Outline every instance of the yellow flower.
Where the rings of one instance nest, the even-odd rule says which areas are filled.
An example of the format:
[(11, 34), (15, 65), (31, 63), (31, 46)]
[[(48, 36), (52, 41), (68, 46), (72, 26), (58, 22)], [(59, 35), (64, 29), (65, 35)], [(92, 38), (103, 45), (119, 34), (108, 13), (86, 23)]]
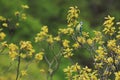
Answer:
[(69, 66), (62, 71), (66, 72), (70, 72), (68, 71), (72, 72), (73, 71), (69, 71), (71, 70), (70, 66)]
[(16, 58), (18, 55), (18, 46), (12, 43), (8, 45), (9, 51), (9, 55), (12, 60), (16, 59)]
[(8, 24), (7, 23), (3, 23), (2, 26), (4, 27), (8, 27)]
[(105, 51), (103, 47), (99, 46), (97, 50), (95, 51), (100, 55), (105, 55), (106, 54)]
[(18, 53), (14, 51), (10, 51), (9, 54), (10, 58), (13, 60), (15, 60), (18, 55)]
[(18, 21), (15, 25), (16, 25), (17, 28), (19, 25)]
[(27, 19), (26, 14), (24, 13), (22, 13), (21, 17), (23, 20)]
[(24, 9), (28, 9), (30, 7), (27, 5), (22, 5), (20, 6)]
[(68, 76), (65, 78), (69, 78), (67, 79), (69, 80), (70, 77), (72, 77), (72, 73), (73, 71), (69, 65), (68, 67), (63, 70), (66, 74)]
[(21, 13), (18, 11), (17, 11), (15, 12), (15, 16), (17, 16)]
[(86, 67), (82, 69), (87, 72), (91, 72), (92, 70), (86, 66)]
[(108, 26), (109, 26), (109, 27), (113, 25), (113, 21), (115, 18), (110, 16), (109, 14), (106, 18), (105, 16), (106, 21), (102, 24)]
[[(38, 42), (44, 40), (44, 38), (48, 37), (50, 35), (46, 34), (48, 33), (48, 27), (47, 26), (43, 26), (41, 29), (41, 31), (39, 32), (35, 38), (35, 42)], [(51, 39), (51, 38), (50, 37), (50, 39)], [(48, 41), (49, 43), (49, 40)], [(51, 40), (50, 41), (51, 43)]]
[(20, 41), (20, 49), (31, 50), (33, 48), (30, 41)]
[(48, 26), (43, 26), (41, 29), (43, 32), (48, 33)]
[(5, 41), (0, 44), (4, 47), (8, 47), (7, 41)]
[(22, 76), (26, 76), (27, 75), (27, 71), (26, 70), (22, 70), (21, 73)]
[(69, 57), (73, 56), (73, 52), (72, 54), (73, 49), (68, 48), (64, 49), (64, 50), (63, 54), (65, 58), (69, 58)]
[(44, 69), (40, 69), (40, 72), (44, 73), (46, 71)]
[(45, 53), (42, 52), (40, 52), (36, 54), (35, 57), (36, 60), (42, 60), (43, 58), (43, 54)]
[(105, 34), (109, 34), (111, 37), (115, 32), (115, 27), (113, 26), (114, 24), (113, 20), (115, 19), (115, 18), (108, 15), (109, 16), (104, 18), (106, 19), (105, 22), (102, 24), (106, 27), (103, 29), (103, 31)]
[(120, 40), (120, 28), (119, 26), (119, 31), (117, 32), (118, 34), (116, 36), (117, 39)]
[(80, 67), (77, 62), (76, 64), (71, 66), (73, 71), (76, 72), (80, 70)]
[(115, 47), (117, 48), (114, 49), (114, 52), (118, 54), (119, 56), (120, 52), (120, 46), (119, 45)]
[(69, 47), (69, 44), (71, 42), (65, 39), (64, 41), (63, 39), (63, 47)]
[(87, 43), (90, 45), (92, 45), (93, 41), (92, 39), (87, 39)]
[(17, 51), (18, 50), (18, 46), (12, 43), (11, 44), (10, 43), (8, 47), (10, 51)]
[(60, 41), (60, 37), (58, 36), (56, 37), (54, 37), (55, 42), (56, 41)]
[(34, 49), (31, 49), (28, 54), (28, 56), (32, 57), (32, 56), (35, 51)]
[(70, 7), (69, 11), (68, 12), (67, 18), (68, 26), (71, 27), (76, 27), (74, 26), (78, 23), (77, 19), (79, 15), (80, 11), (77, 6), (73, 7)]
[(115, 73), (115, 80), (120, 80), (120, 71), (116, 72)]
[(113, 59), (114, 58), (111, 57), (107, 58), (107, 60), (108, 64), (112, 64), (113, 63)]
[(62, 33), (63, 34), (67, 34), (68, 32), (68, 30), (66, 29), (59, 29), (59, 34)]
[(4, 39), (6, 36), (6, 34), (2, 32), (0, 32), (0, 41)]
[(116, 38), (120, 40), (120, 34), (115, 36), (117, 37)]
[(76, 49), (80, 47), (79, 43), (77, 42), (72, 45), (72, 46)]
[(116, 46), (116, 40), (115, 39), (107, 41), (108, 43), (107, 42), (107, 47), (113, 50)]
[(47, 41), (50, 45), (51, 44), (54, 42), (53, 39), (52, 35), (49, 35), (47, 39)]
[(6, 17), (5, 19), (3, 16), (0, 16), (0, 21), (6, 21)]
[(82, 35), (85, 37), (89, 37), (89, 32), (82, 32)]
[(72, 28), (67, 28), (68, 35), (72, 35), (74, 33), (74, 29)]
[(96, 77), (98, 76), (92, 75), (90, 80), (100, 80)]
[(85, 38), (83, 37), (77, 37), (78, 42), (82, 44), (85, 44), (86, 42)]
[(26, 58), (28, 56), (26, 54), (20, 53), (20, 57), (22, 58)]

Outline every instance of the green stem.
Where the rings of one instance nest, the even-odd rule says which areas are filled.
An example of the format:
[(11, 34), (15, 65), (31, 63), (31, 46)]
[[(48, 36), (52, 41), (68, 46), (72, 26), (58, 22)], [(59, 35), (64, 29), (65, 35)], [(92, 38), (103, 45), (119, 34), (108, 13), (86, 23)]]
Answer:
[(19, 55), (18, 57), (18, 61), (17, 68), (16, 80), (18, 80), (19, 76), (20, 68), (20, 63), (21, 59)]
[(52, 80), (52, 75), (49, 73), (48, 72), (47, 80)]

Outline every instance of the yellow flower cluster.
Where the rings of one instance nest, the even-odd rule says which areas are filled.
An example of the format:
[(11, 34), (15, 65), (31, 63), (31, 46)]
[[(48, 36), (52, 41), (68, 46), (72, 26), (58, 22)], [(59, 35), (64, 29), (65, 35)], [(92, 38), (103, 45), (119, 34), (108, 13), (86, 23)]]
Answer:
[(33, 47), (30, 41), (20, 41), (20, 50), (24, 50), (26, 52), (24, 53), (29, 53), (27, 54), (25, 54), (23, 55), (24, 52), (23, 52), (21, 53), (21, 57), (26, 58), (23, 56), (31, 56), (32, 58), (32, 56), (35, 51), (33, 48)]
[(61, 41), (60, 36), (57, 36), (55, 37), (54, 38), (55, 41), (60, 41), (60, 39)]
[(20, 49), (31, 50), (32, 48), (31, 42), (29, 41), (20, 41)]
[(116, 72), (115, 73), (115, 80), (120, 80), (120, 71)]
[(99, 80), (97, 77), (97, 75), (96, 71), (92, 71), (91, 69), (86, 66), (85, 68), (81, 68), (78, 64), (77, 62), (75, 65), (69, 66), (68, 67), (64, 69), (64, 71), (67, 77), (65, 77), (69, 80)]
[(75, 49), (79, 49), (77, 48), (81, 47), (78, 42), (76, 42), (71, 46)]
[(89, 37), (89, 32), (82, 31), (82, 35), (87, 38)]
[(120, 55), (120, 45), (118, 44), (117, 46), (117, 40), (113, 39), (114, 40), (109, 40), (107, 43), (107, 45), (108, 49), (109, 49), (119, 55)]
[(47, 37), (48, 33), (48, 27), (47, 26), (43, 26), (41, 29), (41, 30), (37, 35), (35, 38), (35, 42), (37, 42), (41, 41), (45, 38)]
[(59, 29), (58, 35), (59, 34), (65, 34), (72, 35), (74, 33), (74, 29), (72, 28), (67, 28), (65, 29)]
[(69, 45), (70, 41), (66, 39), (65, 40), (64, 39), (62, 43), (63, 45), (63, 49), (64, 47), (63, 52), (64, 50), (63, 54), (65, 58), (69, 58), (69, 57), (73, 56), (73, 52), (72, 54), (73, 49), (69, 47), (71, 46)]
[(0, 16), (0, 21), (6, 21), (6, 18), (2, 16)]
[(2, 25), (2, 27), (8, 27), (7, 19), (5, 17), (1, 16), (0, 17), (0, 22)]
[(12, 60), (15, 60), (19, 54), (17, 53), (19, 53), (19, 49), (18, 46), (12, 43), (8, 45), (9, 51), (9, 55)]
[(65, 48), (69, 47), (69, 45), (70, 41), (66, 39), (64, 40), (63, 41), (63, 47)]
[(116, 37), (119, 41), (120, 39), (120, 25), (119, 23), (118, 31)]
[[(117, 58), (116, 61), (113, 56), (107, 56), (111, 54), (109, 53), (107, 53), (106, 49), (101, 46), (100, 45), (96, 51), (97, 55), (95, 55), (95, 67), (96, 69), (101, 71), (103, 73), (102, 76), (110, 76), (112, 72), (112, 71), (116, 70), (115, 67), (117, 66), (114, 66), (119, 63), (116, 62), (118, 62)], [(107, 70), (108, 66), (110, 68), (108, 69), (112, 69), (111, 70)], [(101, 69), (105, 68), (105, 70), (104, 71)], [(100, 75), (100, 74), (99, 73), (99, 75)], [(114, 64), (114, 65), (113, 65), (113, 64)]]
[(105, 22), (103, 24), (105, 27), (103, 30), (104, 33), (109, 35), (112, 36), (115, 32), (114, 22), (112, 21), (116, 18), (110, 16), (109, 14), (108, 16), (104, 18), (106, 19)]
[[(17, 11), (13, 14), (15, 14), (16, 17), (17, 15), (17, 18), (24, 20), (28, 19), (27, 18), (26, 13), (24, 13), (24, 10), (29, 8), (29, 6), (27, 5), (21, 5), (22, 10), (21, 11)], [(19, 26), (19, 22), (17, 22), (16, 25), (17, 28)]]
[(7, 41), (3, 41), (1, 44), (2, 47), (8, 47)]
[(35, 57), (36, 60), (42, 60), (43, 58), (43, 56), (44, 52), (40, 52), (36, 54)]
[[(31, 57), (32, 57), (32, 56), (35, 51), (32, 46), (30, 41), (20, 41), (20, 47), (19, 47), (16, 45), (12, 43), (8, 45), (9, 52), (9, 56), (10, 56), (12, 60), (14, 60), (19, 56), (22, 58)], [(6, 46), (6, 43), (3, 44)]]
[(93, 33), (94, 31), (95, 37), (92, 38), (93, 41), (101, 45), (104, 43), (103, 38), (103, 36), (101, 32), (99, 31), (95, 31), (94, 29)]
[(86, 41), (85, 37), (77, 37), (78, 42), (82, 44), (85, 44), (86, 42)]
[(89, 38), (88, 40), (87, 38), (87, 42), (90, 46), (91, 45), (93, 44), (93, 40)]
[(74, 50), (72, 49), (68, 47), (69, 48), (65, 48), (63, 51), (65, 52), (63, 52), (64, 58), (69, 58), (74, 55), (73, 54), (72, 52)]
[(99, 46), (97, 50), (96, 49), (96, 53), (99, 54), (95, 56), (96, 58), (96, 60), (104, 60), (105, 56), (106, 55), (107, 55), (106, 51), (105, 50), (102, 46)]
[(53, 37), (51, 36), (53, 35), (48, 35), (48, 37), (46, 41), (50, 44), (52, 44), (54, 41)]
[(68, 26), (71, 27), (75, 27), (78, 22), (77, 20), (79, 15), (80, 11), (77, 6), (73, 7), (70, 7), (69, 11), (68, 12), (67, 18)]
[(24, 13), (21, 14), (21, 19), (26, 20), (27, 18), (26, 14)]
[(66, 74), (68, 76), (65, 78), (68, 78), (68, 80), (72, 79), (73, 73), (74, 72), (76, 72), (80, 70), (80, 67), (77, 62), (75, 65), (69, 66), (63, 70)]
[(111, 40), (107, 41), (107, 46), (108, 48), (113, 50), (116, 46), (116, 40), (114, 39), (115, 40)]
[(59, 35), (54, 37), (53, 35), (49, 34), (48, 33), (48, 27), (47, 26), (43, 26), (41, 29), (41, 31), (39, 32), (35, 38), (35, 42), (38, 42), (45, 41), (50, 44), (53, 44), (56, 40), (57, 42), (61, 40)]

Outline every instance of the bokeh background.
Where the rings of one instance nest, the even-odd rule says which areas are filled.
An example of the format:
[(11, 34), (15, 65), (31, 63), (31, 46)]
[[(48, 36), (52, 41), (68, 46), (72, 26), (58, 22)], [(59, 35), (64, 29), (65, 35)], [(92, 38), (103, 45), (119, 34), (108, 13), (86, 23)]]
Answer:
[[(27, 15), (27, 19), (25, 21), (21, 21), (20, 27), (16, 28), (11, 24), (13, 24), (15, 20), (13, 20), (9, 23), (11, 26), (12, 27), (5, 28), (4, 31), (7, 35), (6, 39), (10, 44), (10, 42), (17, 43), (21, 40), (28, 40), (32, 41), (34, 46), (37, 50), (38, 47), (34, 45), (34, 37), (40, 30), (40, 29), (43, 25), (47, 25), (49, 28), (49, 33), (55, 35), (57, 32), (58, 28), (62, 28), (67, 27), (67, 19), (66, 21), (67, 12), (70, 6), (78, 6), (79, 10), (80, 8), (80, 13), (79, 20), (82, 21), (83, 21), (83, 29), (84, 27), (86, 31), (90, 31), (94, 29), (96, 30), (100, 30), (102, 27), (102, 26), (104, 19), (105, 16), (110, 15), (116, 17), (116, 20), (119, 21), (120, 9), (120, 0), (0, 0), (0, 16), (3, 16), (7, 18), (12, 19), (15, 17), (14, 14), (15, 11), (20, 10), (20, 6), (23, 4), (27, 4), (30, 8), (27, 10), (26, 11)], [(83, 65), (87, 65), (91, 67), (92, 67), (91, 62), (92, 62), (90, 57), (87, 53), (86, 51), (82, 50), (80, 53), (84, 53), (85, 54), (81, 54), (77, 57), (74, 58), (77, 60), (78, 60), (79, 64)], [(45, 65), (44, 63), (40, 63), (42, 64), (31, 66), (33, 67), (30, 67), (33, 76), (28, 80), (40, 80), (41, 76), (45, 75), (46, 74), (41, 74), (37, 72), (39, 65), (44, 67)], [(69, 62), (65, 61), (67, 60), (62, 60), (61, 62), (62, 64), (57, 72), (54, 77), (54, 80), (65, 80), (65, 79), (62, 68), (66, 67)], [(0, 69), (1, 71), (7, 68), (9, 61), (7, 57), (3, 56), (0, 55)], [(6, 74), (9, 78), (9, 80), (12, 80), (11, 76), (10, 72), (10, 70), (8, 75), (6, 72)], [(27, 79), (28, 78), (24, 79), (27, 80)], [(16, 75), (11, 75), (14, 76)], [(79, 51), (77, 52), (79, 53)], [(44, 80), (44, 78), (42, 79)], [(2, 80), (1, 78), (0, 80)]]

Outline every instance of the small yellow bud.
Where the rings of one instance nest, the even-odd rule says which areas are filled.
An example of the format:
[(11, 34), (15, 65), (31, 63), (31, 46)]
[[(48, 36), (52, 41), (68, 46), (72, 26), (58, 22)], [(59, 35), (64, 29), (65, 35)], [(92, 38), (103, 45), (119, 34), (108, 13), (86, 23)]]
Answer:
[(27, 75), (27, 71), (26, 70), (22, 70), (21, 73), (22, 76), (26, 76)]
[(28, 9), (30, 7), (27, 5), (22, 5), (21, 7), (24, 9)]
[(4, 27), (8, 27), (8, 24), (7, 23), (3, 23), (2, 26)]

